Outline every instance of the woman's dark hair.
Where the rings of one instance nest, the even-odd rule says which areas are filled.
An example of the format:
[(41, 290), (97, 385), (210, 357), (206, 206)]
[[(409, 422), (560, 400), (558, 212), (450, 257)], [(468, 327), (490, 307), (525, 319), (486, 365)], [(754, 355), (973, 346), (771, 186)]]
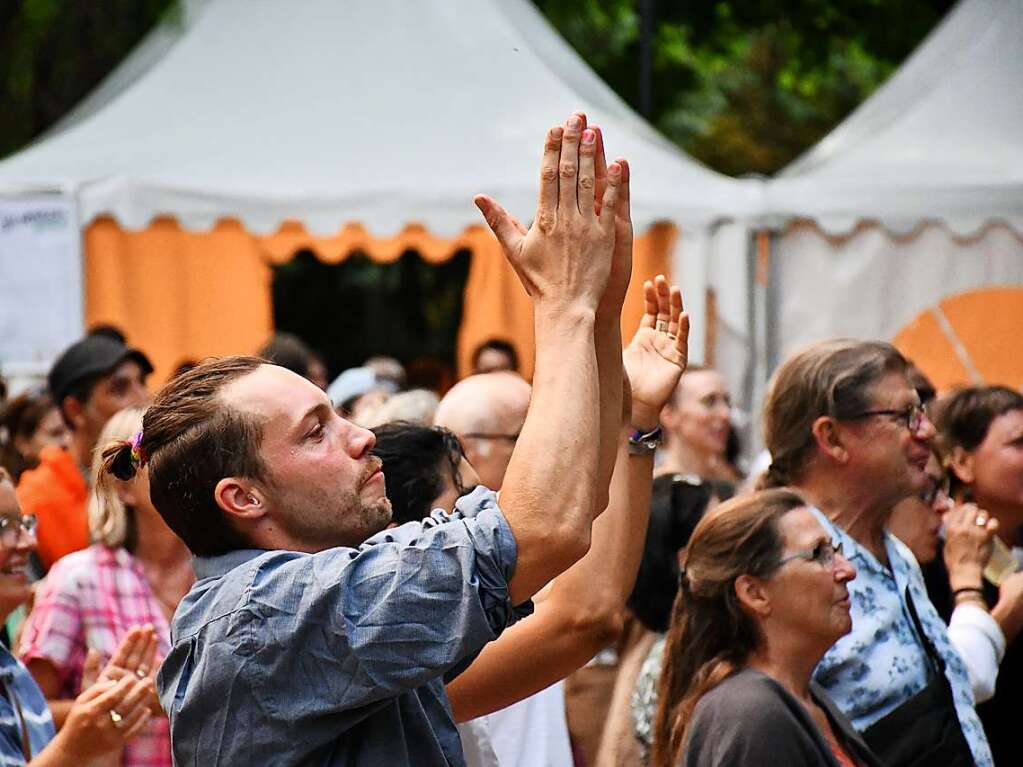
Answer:
[[(219, 396), (223, 388), (267, 363), (260, 358), (235, 356), (209, 360), (169, 381), (156, 396), (144, 415), (140, 457), (149, 468), (150, 496), (154, 505), (170, 528), (181, 538), (196, 556), (212, 556), (243, 548), (248, 544), (216, 504), (214, 493), (217, 483), (225, 477), (242, 477), (265, 481), (269, 474), (260, 454), (264, 423), (259, 417), (238, 411), (224, 403)], [(132, 455), (133, 447), (130, 441), (118, 440), (104, 448), (102, 482), (110, 476), (123, 480), (131, 479), (141, 466)]]
[(445, 475), (449, 475), (460, 496), (468, 489), (461, 486), (459, 464), (465, 456), (463, 447), (457, 437), (447, 429), (435, 426), (424, 426), (407, 422), (393, 422), (374, 428), (376, 442), (372, 452), (382, 460), (387, 494), (392, 506), (392, 519), (399, 524), (426, 519), (432, 511), (432, 501), (444, 491)]
[(8, 401), (0, 411), (0, 466), (6, 467), (16, 485), (24, 471), (34, 466), (33, 462), (27, 460), (16, 447), (16, 438), (31, 439), (38, 429), (43, 419), (56, 406), (49, 393), (36, 391), (22, 394)]
[(660, 633), (667, 631), (679, 583), (679, 553), (688, 543), (695, 526), (704, 514), (711, 499), (728, 500), (734, 493), (734, 485), (726, 482), (709, 482), (688, 475), (670, 474), (655, 478), (651, 494), (650, 513), (643, 554), (633, 590), (626, 604), (640, 622), (650, 630)]
[(907, 374), (908, 362), (894, 346), (884, 342), (835, 339), (817, 343), (789, 357), (774, 374), (764, 404), (764, 439), (773, 461), (758, 486), (779, 487), (797, 483), (816, 454), (816, 445), (812, 431), (815, 420), (823, 415), (840, 419), (857, 415), (870, 408), (871, 387), (890, 373)]
[(733, 585), (740, 575), (769, 576), (779, 565), (784, 543), (778, 529), (779, 519), (790, 511), (807, 505), (799, 495), (789, 489), (773, 489), (733, 498), (704, 516), (696, 526), (685, 553), (680, 587), (665, 645), (654, 726), (651, 759), (652, 767), (673, 767), (679, 763), (688, 725), (698, 701), (726, 678), (742, 668), (761, 641), (758, 625), (741, 606)]
[(285, 368), (305, 378), (309, 377), (310, 368), (313, 362), (314, 354), (308, 345), (296, 335), (278, 331), (258, 353), (258, 356), (272, 363)]
[(474, 371), (478, 364), (480, 356), (487, 350), (493, 350), (504, 354), (509, 358), (511, 365), (511, 370), (515, 371), (519, 371), (519, 359), (515, 348), (512, 343), (504, 339), (498, 338), (491, 338), (479, 344), (473, 352), (471, 361)]
[[(938, 430), (938, 441), (946, 464), (957, 446), (969, 452), (975, 450), (985, 439), (991, 424), (998, 417), (1014, 410), (1023, 410), (1023, 394), (1006, 386), (982, 386), (961, 388), (940, 399), (935, 410), (935, 424)], [(951, 490), (955, 491), (963, 486), (954, 469), (948, 472), (953, 485)]]

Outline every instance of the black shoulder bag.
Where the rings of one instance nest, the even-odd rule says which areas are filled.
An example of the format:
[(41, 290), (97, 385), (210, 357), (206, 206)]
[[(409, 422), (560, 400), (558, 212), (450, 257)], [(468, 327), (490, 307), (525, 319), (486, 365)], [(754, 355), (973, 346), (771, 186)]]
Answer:
[(945, 675), (945, 662), (922, 627), (908, 587), (905, 592), (906, 606), (930, 662), (932, 678), (924, 688), (864, 731), (862, 737), (888, 767), (976, 767), (972, 753), (963, 733), (955, 708), (951, 687)]

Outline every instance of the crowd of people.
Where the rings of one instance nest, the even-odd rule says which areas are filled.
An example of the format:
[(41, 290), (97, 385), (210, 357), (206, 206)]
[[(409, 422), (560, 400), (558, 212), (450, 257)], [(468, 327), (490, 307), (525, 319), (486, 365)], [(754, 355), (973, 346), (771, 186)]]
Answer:
[(533, 379), (522, 378), (516, 347), (497, 337), (474, 351), (474, 373), (444, 392), (409, 388), (400, 362), (380, 355), (330, 380), (322, 359), (292, 335), (278, 334), (257, 354), (183, 363), (155, 393), (146, 385), (154, 365), (115, 328), (98, 327), (59, 355), (43, 386), (11, 395), (0, 412), (0, 765), (469, 765), (473, 767), (940, 767), (1015, 765), (1013, 719), (1023, 686), (1023, 540), (1023, 393), (1003, 386), (972, 386), (939, 395), (922, 372), (887, 342), (824, 340), (793, 355), (776, 370), (763, 406), (764, 472), (746, 472), (726, 380), (712, 368), (688, 364), (689, 321), (679, 289), (662, 276), (643, 284), (645, 315), (626, 344), (620, 317), (631, 274), (630, 168), (625, 158), (607, 162), (602, 131), (577, 112), (545, 135), (537, 213), (528, 229), (485, 194), (475, 200), (531, 299), (536, 324)]

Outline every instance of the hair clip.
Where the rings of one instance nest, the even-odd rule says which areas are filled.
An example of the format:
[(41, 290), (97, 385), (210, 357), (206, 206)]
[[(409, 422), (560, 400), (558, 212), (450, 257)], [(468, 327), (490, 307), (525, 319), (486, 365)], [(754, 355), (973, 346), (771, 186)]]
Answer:
[(142, 445), (144, 433), (141, 429), (130, 439), (131, 451), (131, 460), (137, 470), (142, 468), (149, 459)]

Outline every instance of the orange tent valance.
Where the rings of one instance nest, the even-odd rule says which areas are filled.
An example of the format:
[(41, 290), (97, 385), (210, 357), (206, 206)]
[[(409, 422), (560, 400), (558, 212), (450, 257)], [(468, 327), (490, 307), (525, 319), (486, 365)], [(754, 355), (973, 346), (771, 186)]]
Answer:
[[(147, 352), (156, 367), (154, 382), (159, 385), (182, 359), (255, 352), (274, 331), (271, 298), (272, 265), (287, 262), (298, 250), (310, 249), (323, 261), (336, 264), (358, 250), (377, 262), (394, 262), (408, 249), (417, 250), (428, 263), (441, 263), (463, 248), (472, 252), (458, 343), (458, 369), (460, 376), (469, 373), (471, 351), (481, 342), (492, 337), (509, 338), (520, 351), (526, 377), (531, 376), (533, 333), (530, 303), (492, 234), (482, 226), (471, 226), (455, 238), (437, 238), (420, 225), (409, 225), (394, 237), (375, 237), (357, 224), (349, 224), (333, 237), (314, 237), (298, 223), (287, 223), (271, 236), (252, 235), (234, 220), (223, 220), (208, 232), (185, 231), (172, 218), (157, 219), (144, 231), (126, 231), (109, 217), (93, 221), (84, 233), (86, 324), (112, 323), (124, 329), (132, 342)], [(636, 238), (633, 279), (623, 314), (623, 337), (630, 338), (643, 312), (641, 282), (658, 273), (670, 274), (670, 261), (677, 231), (665, 223)]]

